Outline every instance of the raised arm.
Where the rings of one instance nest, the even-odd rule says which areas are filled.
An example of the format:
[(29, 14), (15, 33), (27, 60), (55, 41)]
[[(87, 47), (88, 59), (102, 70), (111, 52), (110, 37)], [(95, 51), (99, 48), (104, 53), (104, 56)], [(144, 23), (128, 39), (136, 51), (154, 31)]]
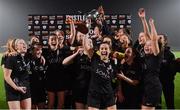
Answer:
[(68, 65), (72, 63), (74, 59), (78, 54), (83, 52), (83, 48), (79, 48), (75, 53), (65, 58), (62, 63), (64, 65)]
[(88, 38), (87, 34), (86, 36), (84, 36), (83, 40), (83, 44), (84, 50), (87, 54), (89, 58), (92, 58), (94, 51), (93, 52), (93, 47), (92, 40)]
[(160, 51), (158, 43), (158, 37), (156, 29), (154, 23), (154, 21), (151, 17), (149, 21), (149, 22), (151, 30), (152, 43), (153, 49), (153, 53), (156, 57), (158, 55)]
[(146, 18), (146, 14), (144, 8), (140, 8), (138, 12), (138, 14), (142, 22), (143, 26), (144, 33), (148, 39), (151, 39), (150, 34), (149, 28)]
[(98, 10), (101, 20), (105, 20), (104, 14), (104, 10), (102, 6), (99, 6), (97, 10)]
[(73, 44), (75, 39), (76, 31), (75, 27), (74, 22), (71, 17), (70, 19), (69, 17), (70, 21), (70, 29), (71, 35), (70, 33), (69, 43), (72, 45)]

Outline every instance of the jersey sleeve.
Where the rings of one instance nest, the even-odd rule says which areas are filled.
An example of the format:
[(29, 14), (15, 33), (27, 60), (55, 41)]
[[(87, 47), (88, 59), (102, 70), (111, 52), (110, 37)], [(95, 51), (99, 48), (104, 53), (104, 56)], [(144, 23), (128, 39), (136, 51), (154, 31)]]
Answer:
[(10, 56), (8, 57), (7, 58), (5, 64), (5, 68), (9, 69), (13, 69), (14, 68), (15, 60), (15, 56)]

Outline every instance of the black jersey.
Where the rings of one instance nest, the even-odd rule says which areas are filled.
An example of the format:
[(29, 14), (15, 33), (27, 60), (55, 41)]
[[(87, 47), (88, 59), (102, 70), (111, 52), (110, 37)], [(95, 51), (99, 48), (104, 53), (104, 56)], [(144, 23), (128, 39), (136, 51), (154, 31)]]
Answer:
[(43, 52), (45, 52), (45, 56), (44, 56), (46, 60), (47, 69), (46, 74), (46, 86), (48, 91), (58, 91), (67, 89), (68, 77), (68, 75), (67, 75), (65, 66), (62, 65), (62, 61), (68, 56), (70, 49), (70, 48), (66, 46), (62, 47), (64, 48), (58, 49), (55, 51), (53, 51), (49, 49), (45, 51)]
[(159, 79), (160, 65), (161, 62), (160, 57), (161, 59), (160, 54), (157, 56), (151, 55), (147, 55), (144, 57), (143, 70), (143, 78), (142, 76), (143, 82), (143, 105), (149, 106), (153, 106), (153, 107), (157, 106), (160, 102), (161, 95), (162, 91), (162, 87)]
[(5, 81), (6, 97), (8, 101), (20, 101), (31, 97), (30, 91), (29, 78), (29, 74), (31, 74), (30, 67), (30, 62), (28, 58), (26, 56), (24, 57), (19, 54), (15, 56), (7, 56), (4, 63), (5, 67), (5, 68), (13, 70), (12, 71), (11, 76), (10, 76), (12, 80), (17, 86), (21, 86), (26, 87), (26, 93), (24, 94), (20, 93), (20, 92), (15, 90)]
[(45, 102), (46, 98), (45, 87), (45, 80), (44, 82), (45, 75), (45, 71), (46, 69), (44, 65), (42, 64), (41, 59), (42, 58), (31, 58), (31, 64), (30, 62), (31, 68), (32, 75), (31, 73), (30, 76), (30, 84), (31, 90), (32, 104), (37, 104), (43, 102)]
[(112, 86), (112, 80), (115, 76), (115, 70), (112, 62), (110, 61), (107, 63), (103, 62), (100, 58), (95, 52), (91, 60), (91, 68), (92, 66), (91, 75), (91, 79), (90, 83), (89, 92), (92, 92), (102, 94), (110, 94), (110, 95), (114, 93)]
[(90, 79), (91, 69), (90, 70), (91, 66), (90, 60), (88, 56), (84, 54), (78, 54), (73, 61), (74, 61), (73, 65), (75, 70), (73, 74), (74, 76), (73, 88), (72, 91), (75, 102), (84, 103), (82, 104), (87, 104), (87, 101), (88, 91)]
[(141, 94), (142, 94), (141, 92), (141, 88), (140, 84), (141, 80), (141, 67), (139, 62), (135, 61), (130, 65), (129, 65), (126, 63), (125, 63), (121, 66), (121, 70), (124, 74), (124, 75), (132, 80), (138, 80), (139, 82), (140, 83), (136, 85), (132, 85), (123, 80), (121, 80), (122, 91), (125, 98), (124, 102), (123, 103), (120, 107), (121, 108), (127, 109), (127, 108), (131, 109), (140, 108), (141, 102), (141, 97), (142, 99)]
[(80, 88), (84, 88), (89, 86), (90, 75), (91, 71), (91, 65), (90, 60), (87, 55), (84, 54), (76, 56), (76, 58), (74, 60), (74, 66), (76, 67), (75, 70), (76, 68), (75, 77), (75, 87)]
[(175, 63), (174, 65), (175, 59), (175, 55), (171, 52), (170, 47), (166, 46), (164, 49), (163, 54), (161, 65), (160, 72), (160, 79), (164, 82), (166, 82), (173, 81), (176, 73), (175, 68)]
[[(133, 80), (136, 80), (141, 81), (142, 72), (141, 74), (142, 70), (140, 64), (141, 63), (134, 62), (130, 65), (129, 65), (126, 63), (122, 64), (121, 69), (122, 73), (123, 72), (125, 76)], [(122, 81), (122, 85), (124, 90), (125, 90), (125, 95), (126, 93), (129, 94), (126, 92), (133, 92), (131, 90), (135, 89), (137, 87), (135, 86), (131, 85), (125, 81)]]
[(48, 66), (47, 70), (47, 74), (50, 73), (54, 73), (54, 74), (59, 72), (63, 73), (64, 69), (64, 65), (63, 67), (62, 62), (64, 59), (64, 58), (68, 56), (68, 51), (70, 51), (70, 48), (66, 46), (65, 45), (62, 49), (58, 49), (54, 51), (50, 50), (50, 49), (45, 51), (45, 56), (44, 56), (46, 60), (46, 65)]
[(19, 55), (15, 56), (11, 56), (7, 57), (5, 64), (5, 68), (10, 69), (12, 70), (11, 77), (15, 83), (20, 86), (24, 82), (29, 80), (29, 74), (31, 74), (30, 67), (30, 62), (28, 58), (24, 57), (20, 56), (22, 55)]
[(41, 58), (31, 58), (31, 62), (30, 60), (31, 64), (30, 62), (31, 69), (31, 73), (32, 71), (31, 77), (34, 83), (35, 82), (38, 81), (36, 82), (44, 80), (46, 68), (45, 64), (44, 66), (42, 62), (41, 63)]
[(160, 67), (161, 59), (160, 55), (156, 56), (152, 55), (147, 55), (144, 57), (143, 70), (144, 82), (146, 82), (152, 80), (153, 80), (154, 77), (158, 78), (159, 77)]

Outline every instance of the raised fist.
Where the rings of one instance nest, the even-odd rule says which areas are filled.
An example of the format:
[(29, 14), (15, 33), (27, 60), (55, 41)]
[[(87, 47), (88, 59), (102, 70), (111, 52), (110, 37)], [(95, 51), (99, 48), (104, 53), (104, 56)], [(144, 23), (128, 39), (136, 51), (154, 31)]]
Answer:
[(144, 8), (140, 8), (138, 12), (138, 14), (140, 18), (144, 18), (145, 16), (145, 9)]
[(154, 24), (154, 19), (150, 18), (149, 21), (150, 26), (152, 24)]
[(102, 6), (100, 6), (99, 5), (98, 10), (99, 13), (104, 15), (104, 10)]

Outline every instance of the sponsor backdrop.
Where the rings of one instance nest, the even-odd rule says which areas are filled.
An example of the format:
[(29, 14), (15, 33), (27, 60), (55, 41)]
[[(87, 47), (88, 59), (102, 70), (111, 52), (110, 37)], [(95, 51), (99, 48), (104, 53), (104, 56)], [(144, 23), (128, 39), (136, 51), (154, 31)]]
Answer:
[[(76, 27), (77, 27), (76, 25), (82, 21), (85, 21), (85, 15), (76, 15), (70, 14), (72, 15), (28, 15), (28, 30), (29, 36), (35, 35), (39, 37), (40, 40), (44, 47), (46, 47), (48, 43), (47, 44), (48, 39), (48, 35), (58, 29), (64, 31), (67, 40), (69, 38), (70, 30), (70, 26), (68, 21), (68, 17), (70, 17), (73, 19), (75, 26)], [(117, 30), (120, 28), (129, 28), (127, 29), (131, 30), (131, 15), (127, 14), (116, 14), (111, 15), (105, 15), (105, 18), (107, 23), (112, 29)], [(93, 32), (93, 28), (89, 29), (89, 34), (92, 34)]]

